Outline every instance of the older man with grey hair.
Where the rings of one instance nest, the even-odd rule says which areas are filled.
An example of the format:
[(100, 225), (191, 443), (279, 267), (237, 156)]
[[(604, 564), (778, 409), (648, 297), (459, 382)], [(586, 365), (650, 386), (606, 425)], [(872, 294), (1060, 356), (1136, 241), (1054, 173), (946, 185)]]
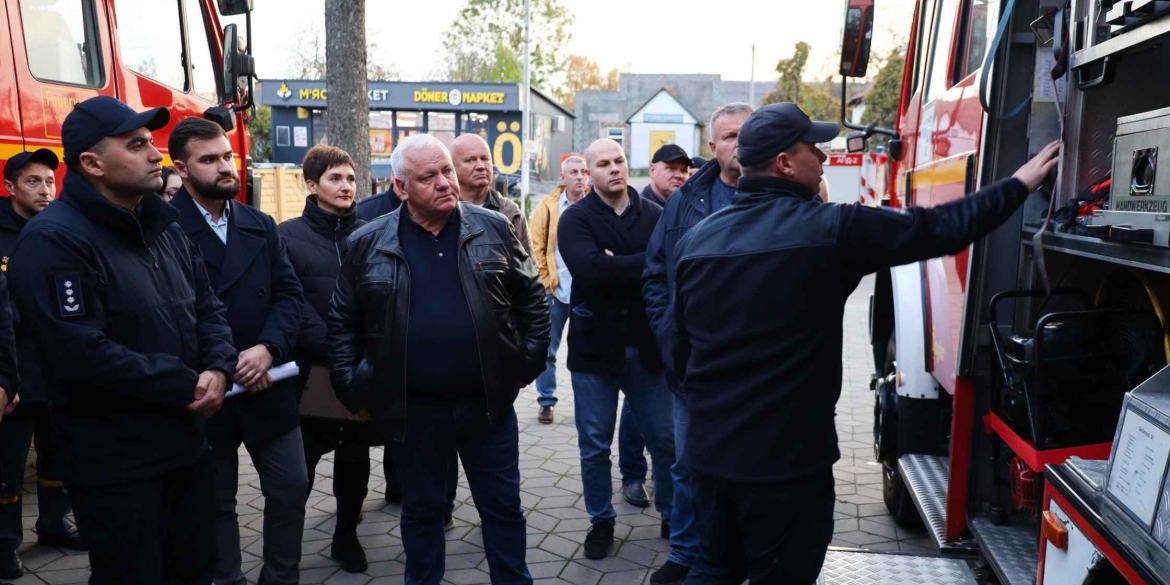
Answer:
[(407, 558), (405, 580), (408, 585), (440, 583), (445, 565), (444, 516), (448, 483), (448, 461), (457, 453), (463, 464), (482, 526), (484, 545), (492, 583), (533, 583), (525, 562), (525, 521), (519, 496), (518, 425), (513, 404), (520, 389), (533, 381), (544, 368), (549, 338), (549, 312), (536, 268), (502, 215), (458, 200), (459, 184), (449, 151), (439, 140), (424, 134), (403, 139), (392, 155), (394, 189), (404, 205), (354, 231), (339, 275), (328, 318), (331, 378), (339, 399), (351, 412), (372, 418), (390, 443), (403, 490), (402, 537)]
[(646, 264), (642, 279), (646, 310), (659, 348), (663, 354), (668, 385), (674, 394), (673, 418), (675, 442), (675, 462), (671, 470), (674, 488), (670, 532), (671, 550), (668, 562), (650, 577), (653, 585), (679, 584), (692, 571), (695, 579), (714, 579), (719, 572), (719, 567), (699, 567), (700, 533), (694, 507), (694, 480), (684, 447), (688, 422), (687, 401), (681, 385), (673, 375), (671, 344), (675, 245), (689, 230), (705, 218), (729, 205), (741, 174), (737, 154), (739, 129), (754, 110), (749, 104), (736, 102), (723, 105), (712, 114), (708, 127), (710, 134), (709, 149), (714, 156), (668, 200), (646, 251)]

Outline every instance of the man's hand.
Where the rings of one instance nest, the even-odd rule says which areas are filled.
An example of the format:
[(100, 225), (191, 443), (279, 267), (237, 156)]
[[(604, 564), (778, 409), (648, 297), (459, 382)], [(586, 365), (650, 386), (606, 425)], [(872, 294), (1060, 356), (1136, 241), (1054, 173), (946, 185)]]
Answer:
[(271, 379), (267, 374), (268, 370), (272, 367), (273, 357), (264, 345), (258, 344), (240, 353), (238, 357), (238, 362), (236, 371), (235, 382), (248, 388), (251, 393), (261, 392), (271, 386)]
[(9, 401), (7, 390), (4, 388), (0, 387), (0, 420), (1, 422), (4, 416), (12, 414), (20, 402), (20, 397), (18, 394), (13, 400)]
[(195, 401), (187, 406), (187, 410), (203, 418), (208, 418), (220, 409), (222, 405), (227, 385), (227, 376), (221, 371), (205, 371), (200, 374), (195, 389)]
[(1043, 183), (1048, 174), (1056, 167), (1059, 161), (1058, 157), (1061, 145), (1058, 140), (1049, 144), (1033, 158), (1017, 170), (1013, 177), (1022, 182), (1030, 192), (1037, 190)]

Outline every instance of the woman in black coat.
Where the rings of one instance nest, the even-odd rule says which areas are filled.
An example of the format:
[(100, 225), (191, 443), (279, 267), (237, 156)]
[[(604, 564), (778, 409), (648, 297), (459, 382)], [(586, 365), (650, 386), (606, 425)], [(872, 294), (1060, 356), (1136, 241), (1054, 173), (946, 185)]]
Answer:
[(316, 146), (307, 153), (303, 163), (303, 173), (309, 192), (302, 217), (283, 222), (278, 229), (287, 246), (288, 255), (304, 288), (305, 306), (295, 350), (296, 361), (302, 366), (298, 388), (302, 390), (300, 409), (306, 461), (311, 481), (315, 479), (315, 467), (325, 454), (335, 450), (333, 491), (337, 501), (337, 523), (330, 554), (348, 572), (362, 573), (368, 568), (365, 554), (356, 534), (370, 473), (369, 447), (382, 443), (371, 423), (355, 419), (336, 399), (328, 382), (325, 317), (344, 255), (348, 236), (365, 222), (359, 219), (355, 203), (355, 165), (346, 151), (330, 146)]

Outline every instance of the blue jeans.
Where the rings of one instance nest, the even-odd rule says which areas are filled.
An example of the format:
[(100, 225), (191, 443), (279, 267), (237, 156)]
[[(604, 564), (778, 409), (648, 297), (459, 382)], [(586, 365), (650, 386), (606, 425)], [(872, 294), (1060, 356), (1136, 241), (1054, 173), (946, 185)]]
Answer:
[(675, 395), (673, 399), (673, 415), (676, 459), (671, 469), (674, 491), (670, 541), (671, 549), (669, 560), (683, 566), (691, 567), (693, 571), (699, 571), (701, 532), (697, 521), (694, 498), (695, 480), (685, 453), (685, 446), (689, 417), (686, 399)]
[(554, 406), (557, 402), (554, 393), (556, 389), (556, 355), (561, 343), (564, 328), (569, 316), (569, 305), (561, 302), (555, 295), (549, 294), (547, 298), (549, 304), (551, 325), (550, 338), (545, 371), (536, 379), (536, 385), (539, 395), (538, 402), (539, 406)]
[[(310, 488), (302, 434), (299, 426), (279, 437), (259, 444), (245, 444), (258, 474), (264, 499), (263, 526), (263, 565), (259, 581), (269, 584), (299, 584), (299, 563), (301, 559), (301, 541), (304, 525), (306, 501)], [(246, 585), (246, 579), (241, 570), (242, 560), (236, 498), (238, 486), (238, 445), (213, 449), (216, 474), (216, 497), (217, 501), (216, 530), (217, 556), (214, 585)]]
[(645, 449), (645, 441), (638, 427), (637, 421), (627, 396), (623, 401), (621, 417), (618, 433), (619, 467), (623, 486), (634, 484), (644, 484), (647, 478), (648, 466), (644, 453)]
[(404, 500), (401, 521), (402, 541), (407, 556), (405, 576), (405, 585), (438, 585), (444, 576), (446, 548), (444, 517), (448, 504), (449, 462), (456, 453), (462, 461), (476, 507), (482, 521), (483, 543), (493, 584), (533, 584), (526, 563), (526, 521), (521, 507), (518, 436), (518, 425), (514, 409), (509, 408), (491, 421), (484, 415), (486, 408), (483, 398), (458, 401), (444, 401), (411, 396), (408, 409), (406, 433), (402, 441), (394, 443), (392, 452), (401, 480)]
[(616, 425), (619, 393), (624, 392), (629, 401), (651, 454), (656, 479), (655, 506), (664, 520), (670, 520), (672, 512), (673, 490), (670, 469), (675, 459), (674, 439), (671, 412), (671, 396), (662, 374), (650, 372), (641, 364), (638, 348), (626, 348), (623, 372), (619, 377), (585, 372), (572, 372), (575, 406), (575, 417), (582, 463), (582, 477), (586, 510), (594, 523), (614, 524), (616, 516), (612, 503), (613, 487), (611, 479), (611, 449)]

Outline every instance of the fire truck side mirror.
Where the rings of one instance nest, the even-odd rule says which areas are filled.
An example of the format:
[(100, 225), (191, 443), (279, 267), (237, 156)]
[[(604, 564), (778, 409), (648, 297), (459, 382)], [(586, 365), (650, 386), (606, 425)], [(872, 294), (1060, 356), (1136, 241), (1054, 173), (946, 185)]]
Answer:
[(254, 71), (254, 61), (252, 56), (240, 51), (241, 41), (238, 34), (238, 28), (236, 24), (230, 24), (224, 27), (223, 56), (222, 68), (223, 76), (221, 87), (221, 105), (233, 104), (238, 101), (242, 91), (246, 92), (248, 104), (241, 104), (240, 108), (249, 107), (251, 100), (251, 82)]
[(890, 160), (900, 162), (902, 161), (905, 153), (905, 142), (900, 139), (892, 139), (887, 144), (887, 152)]
[(239, 15), (251, 12), (253, 3), (252, 0), (218, 0), (219, 11), (223, 16)]
[(866, 76), (871, 47), (875, 0), (847, 0), (843, 33), (840, 65), (839, 72), (843, 77), (861, 78)]
[(867, 149), (868, 136), (867, 133), (863, 131), (864, 132), (854, 132), (847, 135), (846, 140), (846, 149), (849, 154), (863, 152)]

